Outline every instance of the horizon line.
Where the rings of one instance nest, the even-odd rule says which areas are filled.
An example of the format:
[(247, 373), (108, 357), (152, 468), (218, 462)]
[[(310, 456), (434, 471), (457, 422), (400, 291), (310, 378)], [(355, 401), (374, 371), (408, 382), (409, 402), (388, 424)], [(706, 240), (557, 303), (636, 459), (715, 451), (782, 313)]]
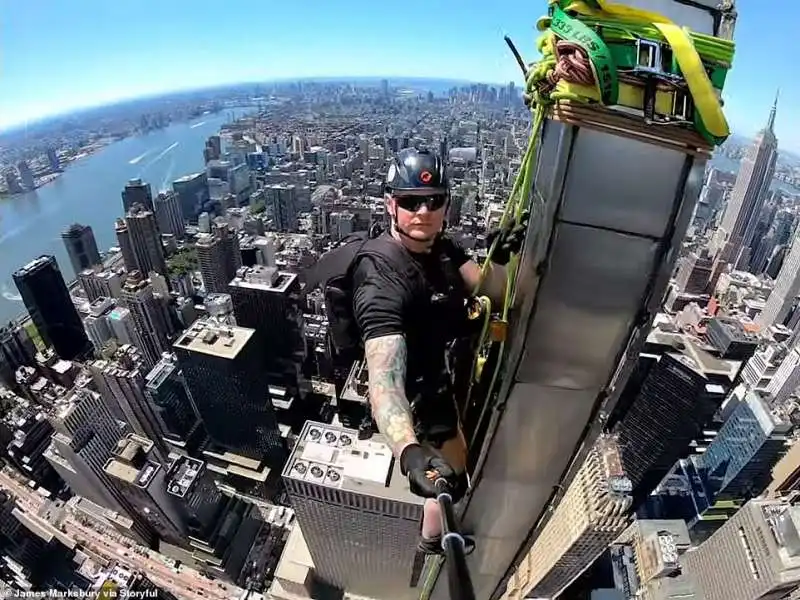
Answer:
[(282, 77), (264, 80), (211, 84), (203, 86), (179, 88), (135, 96), (129, 96), (105, 102), (94, 103), (60, 112), (52, 113), (31, 119), (27, 119), (4, 126), (0, 125), (0, 135), (8, 134), (32, 125), (39, 125), (49, 120), (67, 117), (79, 113), (141, 100), (155, 99), (183, 93), (189, 93), (243, 86), (254, 86), (279, 82), (336, 81), (344, 83), (349, 81), (366, 80), (388, 81), (409, 80), (447, 82), (463, 84), (474, 84), (494, 86), (507, 86), (509, 82), (505, 83), (478, 81), (457, 78), (417, 76), (397, 76), (357, 75), (345, 76), (327, 75), (321, 76)]

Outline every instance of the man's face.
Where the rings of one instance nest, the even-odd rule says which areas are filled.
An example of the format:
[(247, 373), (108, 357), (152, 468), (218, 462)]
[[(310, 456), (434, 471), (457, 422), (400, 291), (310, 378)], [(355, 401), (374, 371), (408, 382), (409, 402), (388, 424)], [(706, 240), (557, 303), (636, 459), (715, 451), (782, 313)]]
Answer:
[(432, 194), (427, 189), (413, 192), (405, 192), (401, 195), (393, 195), (388, 197), (388, 207), (391, 215), (396, 215), (397, 226), (411, 238), (422, 242), (432, 240), (442, 230), (446, 212), (447, 194)]

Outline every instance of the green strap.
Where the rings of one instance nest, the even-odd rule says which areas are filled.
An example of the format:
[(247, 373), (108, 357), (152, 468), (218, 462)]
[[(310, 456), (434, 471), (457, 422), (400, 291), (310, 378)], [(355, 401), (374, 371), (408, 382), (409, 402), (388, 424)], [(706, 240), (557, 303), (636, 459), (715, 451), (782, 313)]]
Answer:
[(554, 4), (552, 9), (550, 29), (558, 38), (578, 44), (588, 55), (601, 97), (603, 105), (610, 106), (617, 103), (619, 90), (616, 66), (613, 61), (609, 48), (599, 36), (581, 21), (567, 15), (559, 6)]

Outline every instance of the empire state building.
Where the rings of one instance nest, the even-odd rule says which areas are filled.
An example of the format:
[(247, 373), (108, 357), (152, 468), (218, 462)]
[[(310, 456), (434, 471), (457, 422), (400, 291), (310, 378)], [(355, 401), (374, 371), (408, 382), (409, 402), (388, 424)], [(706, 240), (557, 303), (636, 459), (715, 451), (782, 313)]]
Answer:
[(725, 231), (727, 243), (723, 250), (725, 256), (717, 258), (732, 263), (735, 267), (746, 269), (749, 265), (754, 233), (774, 174), (778, 152), (778, 144), (774, 129), (778, 99), (776, 94), (766, 127), (761, 131), (741, 162), (739, 170), (720, 228)]

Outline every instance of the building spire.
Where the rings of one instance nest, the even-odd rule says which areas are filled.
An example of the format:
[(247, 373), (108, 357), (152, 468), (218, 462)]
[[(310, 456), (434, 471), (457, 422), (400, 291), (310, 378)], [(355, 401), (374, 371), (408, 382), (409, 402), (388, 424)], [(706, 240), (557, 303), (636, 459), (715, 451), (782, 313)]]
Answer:
[(778, 88), (775, 97), (770, 113), (767, 126), (767, 130), (774, 133), (774, 128), (776, 116), (778, 102), (780, 94), (780, 88)]

